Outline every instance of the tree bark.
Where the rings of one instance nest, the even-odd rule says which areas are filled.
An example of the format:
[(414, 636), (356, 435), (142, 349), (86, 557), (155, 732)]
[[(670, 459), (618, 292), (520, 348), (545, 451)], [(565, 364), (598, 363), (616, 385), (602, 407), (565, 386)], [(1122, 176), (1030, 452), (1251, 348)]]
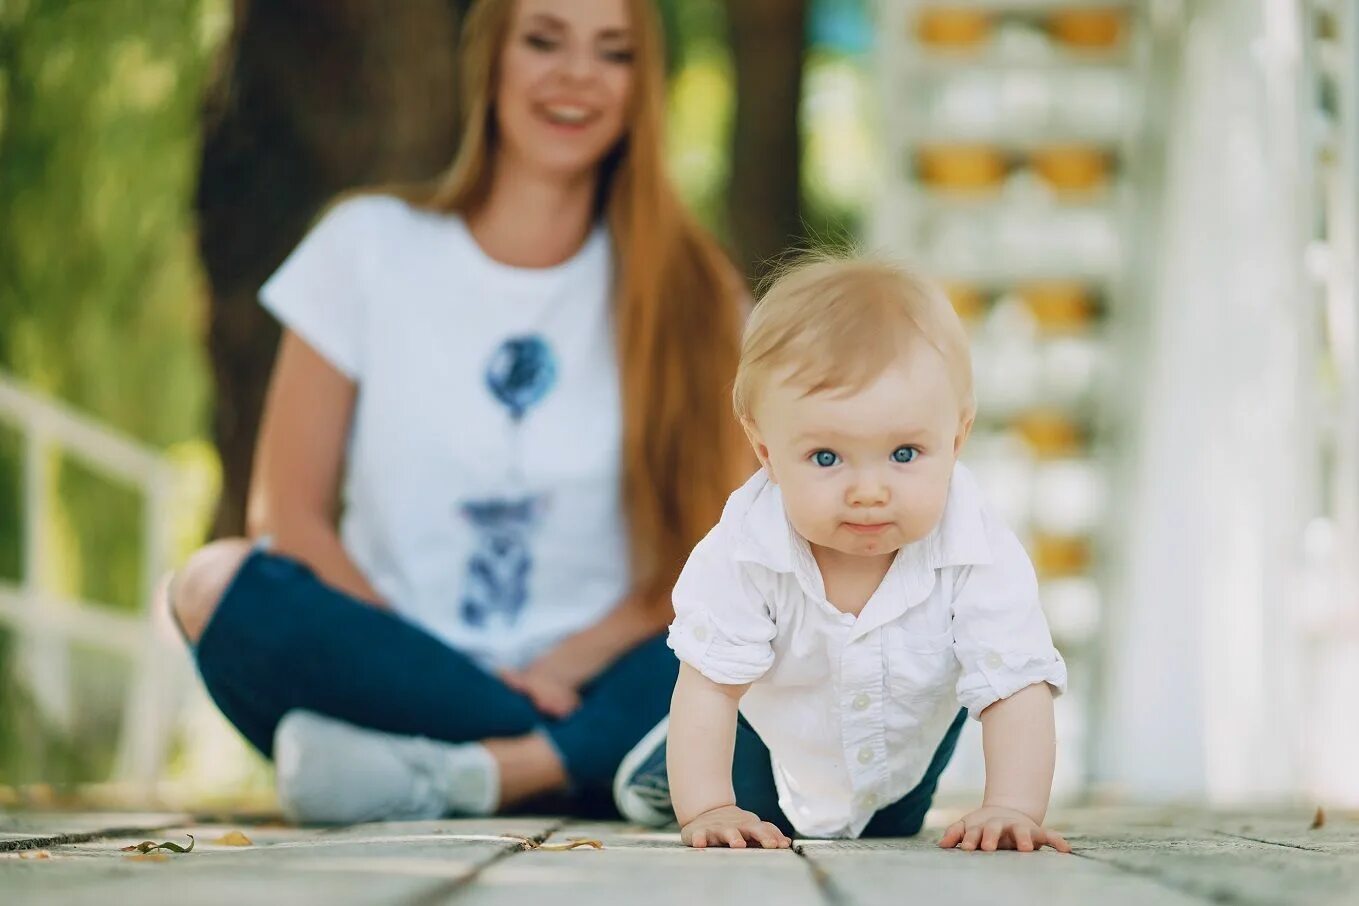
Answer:
[(728, 200), (728, 221), (734, 248), (748, 279), (761, 280), (805, 235), (802, 217), (800, 182), (801, 164), (800, 105), (802, 89), (807, 0), (727, 0), (729, 31), (736, 76), (736, 106)]
[(278, 328), (256, 301), (257, 290), (302, 237), (324, 205), (339, 192), (352, 187), (433, 176), (450, 162), (457, 146), (455, 64), (458, 21), (469, 0), (403, 0), (399, 3), (375, 3), (367, 0), (236, 0), (233, 30), (203, 106), (201, 163), (196, 196), (200, 253), (209, 285), (208, 345), (216, 386), (214, 436), (223, 464), (223, 486), (213, 536), (240, 535), (261, 406), (278, 339)]

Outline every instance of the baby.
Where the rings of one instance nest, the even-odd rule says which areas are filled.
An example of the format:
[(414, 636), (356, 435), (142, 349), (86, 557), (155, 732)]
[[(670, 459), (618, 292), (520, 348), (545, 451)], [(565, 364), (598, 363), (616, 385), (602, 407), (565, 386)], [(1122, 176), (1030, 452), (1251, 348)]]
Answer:
[(731, 496), (719, 523), (693, 551), (676, 585), (669, 643), (682, 662), (669, 717), (628, 755), (614, 785), (619, 806), (629, 819), (654, 824), (677, 818), (689, 846), (788, 847), (792, 833), (812, 837), (905, 836), (918, 832), (967, 714), (982, 723), (986, 771), (984, 803), (945, 830), (939, 845), (970, 850), (1071, 848), (1044, 824), (1054, 765), (1053, 697), (1065, 690), (1066, 670), (1041, 612), (1033, 567), (1017, 539), (987, 507), (970, 472), (957, 461), (975, 416), (966, 332), (940, 289), (911, 272), (871, 261), (831, 260), (803, 264), (777, 280), (756, 309), (746, 331), (734, 392), (734, 405), (763, 468)]

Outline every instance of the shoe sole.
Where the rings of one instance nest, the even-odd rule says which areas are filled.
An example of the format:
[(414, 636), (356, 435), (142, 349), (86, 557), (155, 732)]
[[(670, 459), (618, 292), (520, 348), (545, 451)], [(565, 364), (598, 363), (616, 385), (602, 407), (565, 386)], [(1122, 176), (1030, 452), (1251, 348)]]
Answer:
[(625, 819), (637, 824), (659, 827), (673, 823), (675, 819), (673, 812), (659, 812), (631, 791), (629, 782), (633, 774), (651, 754), (659, 741), (668, 735), (668, 715), (650, 731), (630, 750), (621, 763), (615, 778), (613, 789), (615, 804)]

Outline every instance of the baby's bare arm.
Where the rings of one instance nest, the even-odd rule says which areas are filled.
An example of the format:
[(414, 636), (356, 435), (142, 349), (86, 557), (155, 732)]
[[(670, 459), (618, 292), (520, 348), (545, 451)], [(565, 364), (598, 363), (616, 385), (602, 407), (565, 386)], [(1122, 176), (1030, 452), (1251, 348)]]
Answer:
[(1042, 826), (1048, 804), (1055, 761), (1055, 731), (1051, 693), (1046, 683), (1035, 684), (989, 706), (981, 715), (986, 773), (984, 804), (949, 827), (940, 841), (940, 847), (973, 850), (1015, 849), (1030, 852), (1048, 845), (1062, 852), (1072, 851), (1061, 835)]
[(792, 842), (774, 826), (737, 807), (731, 777), (738, 704), (749, 685), (724, 685), (713, 682), (687, 664), (683, 664), (673, 697), (667, 744), (667, 765), (673, 806), (686, 844), (700, 848), (708, 846), (746, 847), (748, 839), (765, 848), (787, 848)]
[(1042, 824), (1048, 805), (1055, 762), (1055, 729), (1052, 696), (1046, 682), (1028, 687), (986, 708), (981, 715), (986, 780), (983, 806), (1010, 807), (1031, 817), (1035, 823)]
[(749, 685), (732, 686), (714, 683), (688, 664), (682, 664), (672, 700), (667, 745), (667, 763), (673, 806), (681, 827), (699, 815), (714, 809), (735, 804), (731, 773), (739, 701)]

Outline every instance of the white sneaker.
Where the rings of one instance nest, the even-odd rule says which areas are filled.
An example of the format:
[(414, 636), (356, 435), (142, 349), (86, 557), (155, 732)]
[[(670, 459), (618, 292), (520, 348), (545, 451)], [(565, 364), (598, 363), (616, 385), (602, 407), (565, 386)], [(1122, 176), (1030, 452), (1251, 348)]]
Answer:
[(362, 728), (309, 711), (288, 711), (276, 729), (274, 744), (278, 796), (283, 810), (291, 819), (304, 822), (348, 824), (382, 820), (428, 820), (454, 814), (474, 816), (491, 814), (499, 803), (498, 772), (494, 759), (480, 743), (454, 744)]

